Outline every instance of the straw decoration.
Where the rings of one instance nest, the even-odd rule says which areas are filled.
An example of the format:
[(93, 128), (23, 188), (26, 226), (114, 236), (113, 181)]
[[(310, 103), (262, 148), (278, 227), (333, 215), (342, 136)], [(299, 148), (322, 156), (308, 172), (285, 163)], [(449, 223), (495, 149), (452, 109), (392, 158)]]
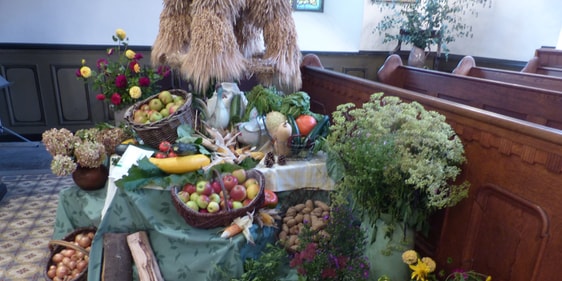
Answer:
[(151, 61), (154, 66), (156, 66), (168, 64), (171, 68), (179, 68), (179, 62), (175, 58), (177, 54), (186, 52), (189, 46), (190, 40), (190, 35), (191, 17), (189, 8), (191, 4), (192, 0), (164, 0), (164, 7), (160, 15), (159, 33), (158, 34), (153, 45), (151, 55)]
[(192, 23), (192, 40), (190, 49), (186, 54), (181, 56), (182, 59), (181, 72), (185, 77), (185, 79), (193, 82), (195, 90), (201, 92), (209, 87), (211, 78), (220, 81), (232, 81), (240, 78), (245, 68), (245, 59), (239, 51), (232, 24), (224, 21), (213, 12), (204, 10), (194, 15)]

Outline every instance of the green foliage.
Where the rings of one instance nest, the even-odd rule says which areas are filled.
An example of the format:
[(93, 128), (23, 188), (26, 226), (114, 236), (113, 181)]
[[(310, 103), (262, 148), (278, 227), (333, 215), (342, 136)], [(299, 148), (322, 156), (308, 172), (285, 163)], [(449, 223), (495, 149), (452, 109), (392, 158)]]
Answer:
[(267, 244), (265, 249), (261, 256), (257, 260), (251, 259), (247, 259), (244, 264), (244, 272), (240, 278), (231, 279), (231, 281), (271, 281), (278, 280), (279, 276), (281, 276), (283, 271), (287, 268), (288, 262), (288, 255), (285, 249), (279, 245)]
[[(380, 34), (384, 34), (384, 39), (383, 43), (400, 40), (404, 43), (410, 43), (417, 47), (424, 49), (428, 48), (432, 45), (441, 44), (445, 53), (448, 53), (447, 44), (464, 37), (468, 38), (472, 37), (472, 27), (464, 21), (464, 17), (476, 18), (478, 15), (475, 8), (478, 4), (483, 6), (489, 1), (491, 6), (491, 0), (419, 0), (409, 3), (401, 3), (399, 4), (394, 1), (382, 3), (372, 0), (372, 3), (377, 3), (381, 5), (381, 13), (384, 8), (395, 11), (392, 15), (387, 15), (380, 21), (376, 27)], [(401, 28), (404, 32), (402, 33), (398, 32)]]
[(370, 101), (363, 104), (362, 108), (357, 108), (352, 104), (340, 105), (332, 115), (334, 123), (330, 128), (330, 132), (325, 146), (328, 153), (328, 172), (337, 184), (337, 188), (350, 195), (360, 211), (369, 216), (373, 222), (383, 214), (389, 214), (391, 218), (390, 224), (401, 221), (420, 230), (426, 222), (429, 215), (436, 210), (455, 205), (468, 195), (468, 181), (458, 185), (452, 184), (461, 171), (460, 167), (465, 161), (463, 144), (452, 129), (445, 121), (445, 117), (434, 111), (427, 111), (417, 102), (405, 103), (398, 98), (389, 96), (382, 98), (382, 93), (372, 94)]
[(250, 91), (246, 95), (248, 102), (244, 116), (243, 120), (247, 121), (250, 117), (250, 112), (254, 107), (257, 111), (258, 115), (265, 115), (269, 112), (274, 111), (279, 111), (281, 104), (282, 98), (280, 94), (273, 88), (266, 88), (261, 85), (257, 85)]

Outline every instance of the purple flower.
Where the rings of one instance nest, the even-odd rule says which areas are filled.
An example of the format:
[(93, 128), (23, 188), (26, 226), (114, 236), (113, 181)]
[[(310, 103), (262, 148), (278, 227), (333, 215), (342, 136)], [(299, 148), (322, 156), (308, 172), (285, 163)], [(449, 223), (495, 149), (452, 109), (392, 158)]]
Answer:
[(147, 77), (140, 77), (139, 80), (139, 86), (144, 87), (148, 87), (150, 84), (150, 79)]
[(100, 70), (106, 69), (108, 64), (108, 61), (105, 59), (99, 59), (96, 63), (97, 68)]

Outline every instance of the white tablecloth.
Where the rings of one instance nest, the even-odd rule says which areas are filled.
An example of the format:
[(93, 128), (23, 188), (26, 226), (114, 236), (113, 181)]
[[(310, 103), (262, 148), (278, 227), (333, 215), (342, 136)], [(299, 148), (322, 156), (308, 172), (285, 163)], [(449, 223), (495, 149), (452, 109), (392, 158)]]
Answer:
[(325, 190), (332, 190), (334, 186), (334, 181), (327, 175), (326, 158), (325, 154), (320, 153), (307, 160), (288, 160), (285, 166), (276, 164), (272, 168), (267, 168), (262, 160), (256, 168), (264, 174), (266, 181), (266, 188), (275, 192), (286, 191), (304, 188), (317, 188)]

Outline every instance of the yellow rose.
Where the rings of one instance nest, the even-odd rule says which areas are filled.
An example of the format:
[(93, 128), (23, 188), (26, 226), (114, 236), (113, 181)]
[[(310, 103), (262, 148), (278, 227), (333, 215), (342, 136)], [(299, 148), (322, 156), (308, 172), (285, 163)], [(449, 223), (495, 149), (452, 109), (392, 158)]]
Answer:
[(91, 75), (91, 70), (88, 66), (84, 66), (80, 68), (80, 73), (83, 78), (89, 78)]
[(136, 54), (135, 53), (135, 52), (129, 49), (127, 50), (126, 50), (125, 54), (128, 59), (134, 59)]
[(139, 73), (141, 69), (140, 70), (140, 66), (137, 62), (133, 67), (133, 69), (135, 73)]
[(124, 40), (126, 37), (126, 32), (122, 29), (118, 28), (120, 29), (117, 29), (115, 33), (118, 39), (119, 38), (120, 40)]
[(142, 92), (141, 88), (137, 86), (132, 86), (129, 91), (129, 94), (133, 99), (137, 99), (141, 97), (142, 93)]

